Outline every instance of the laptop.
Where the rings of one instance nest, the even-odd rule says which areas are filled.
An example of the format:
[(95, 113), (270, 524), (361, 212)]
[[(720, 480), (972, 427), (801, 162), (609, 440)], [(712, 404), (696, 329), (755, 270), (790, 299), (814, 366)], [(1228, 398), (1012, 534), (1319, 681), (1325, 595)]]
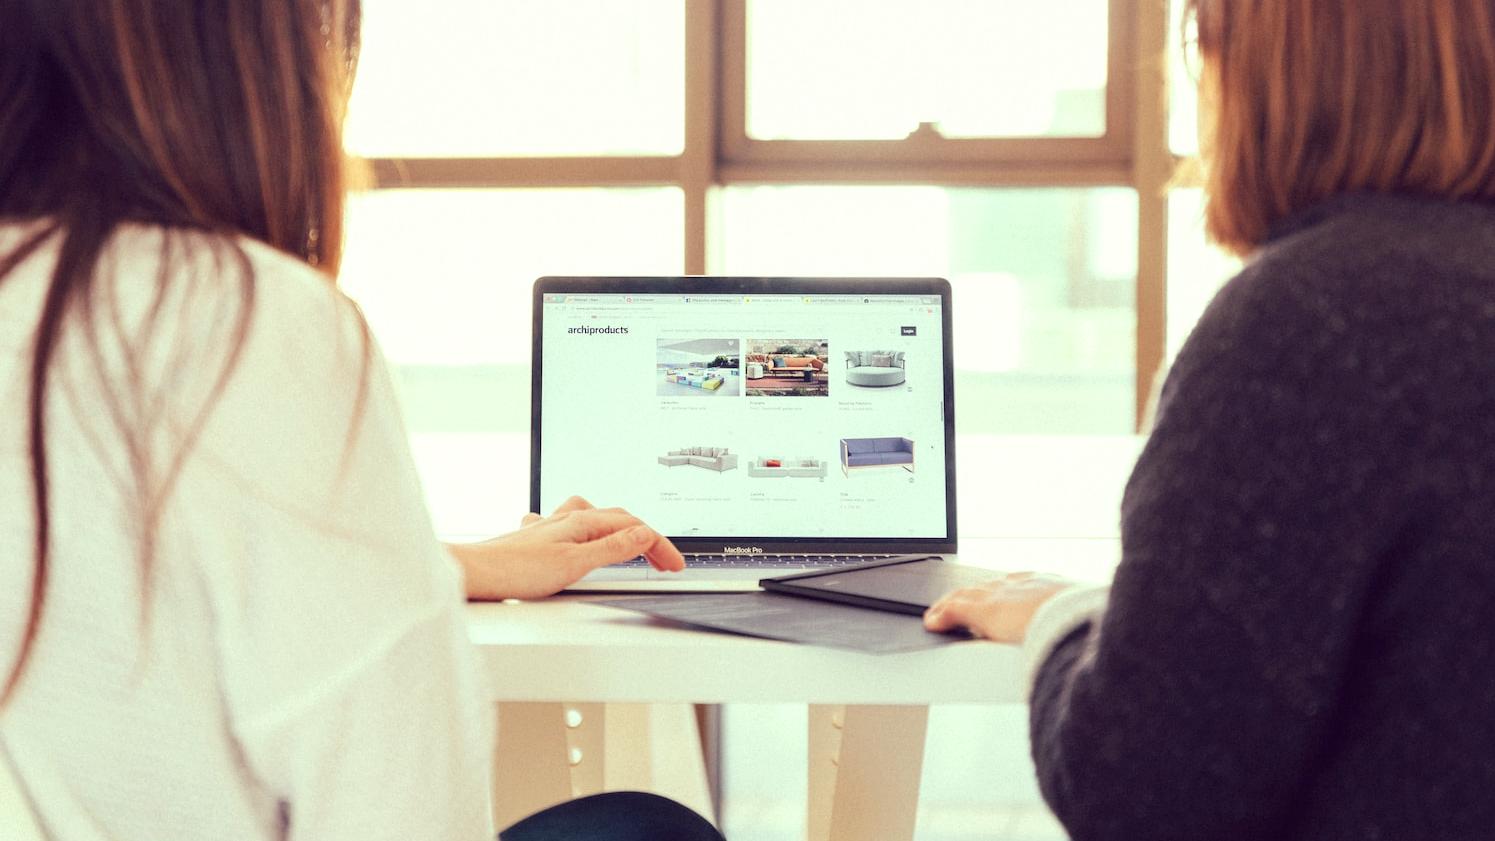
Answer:
[(594, 571), (568, 590), (617, 592), (750, 591), (765, 577), (917, 553), (950, 557), (957, 549), (950, 285), (939, 278), (543, 277), (534, 283), (530, 510), (546, 513), (577, 494), (600, 506), (622, 506), (671, 539), (687, 557), (687, 571), (660, 573), (640, 559)]

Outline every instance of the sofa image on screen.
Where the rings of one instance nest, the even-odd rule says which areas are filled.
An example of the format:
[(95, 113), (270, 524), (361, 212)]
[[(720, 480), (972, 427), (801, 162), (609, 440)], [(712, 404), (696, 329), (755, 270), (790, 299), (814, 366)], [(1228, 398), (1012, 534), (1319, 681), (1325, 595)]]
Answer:
[(653, 366), (656, 378), (654, 393), (660, 397), (689, 399), (740, 396), (742, 392), (739, 368), (741, 357), (741, 340), (733, 338), (714, 338), (708, 337), (684, 339), (671, 337), (657, 339)]
[(850, 471), (864, 468), (899, 467), (914, 473), (914, 460), (913, 443), (911, 439), (899, 437), (879, 437), (875, 438), (840, 438), (840, 457), (844, 475), (849, 475)]
[(845, 380), (848, 384), (863, 387), (887, 387), (902, 384), (906, 380), (904, 359), (905, 353), (901, 351), (845, 351), (846, 359), (846, 367)]
[(813, 478), (824, 479), (828, 471), (828, 466), (824, 460), (808, 458), (797, 458), (789, 459), (773, 457), (759, 457), (750, 463), (747, 470), (749, 477), (768, 478), (782, 477), (795, 478)]
[(781, 376), (798, 377), (810, 379), (817, 373), (824, 368), (824, 361), (816, 357), (774, 354), (770, 356), (769, 363), (765, 368), (765, 373), (769, 376)]
[(782, 377), (805, 380), (814, 380), (815, 376), (825, 370), (826, 360), (816, 356), (773, 353), (750, 353), (747, 358), (748, 378), (755, 379), (765, 377)]
[(714, 391), (721, 387), (725, 380), (720, 371), (691, 368), (686, 369), (670, 369), (665, 372), (665, 381), (702, 389), (709, 391)]
[(828, 339), (822, 338), (791, 338), (776, 337), (764, 339), (744, 339), (745, 353), (743, 357), (746, 397), (827, 397), (830, 393), (831, 370)]
[(693, 447), (680, 450), (671, 451), (666, 455), (658, 458), (658, 463), (670, 467), (685, 465), (691, 465), (719, 472), (734, 469), (738, 466), (738, 455), (728, 453), (728, 448), (716, 447)]

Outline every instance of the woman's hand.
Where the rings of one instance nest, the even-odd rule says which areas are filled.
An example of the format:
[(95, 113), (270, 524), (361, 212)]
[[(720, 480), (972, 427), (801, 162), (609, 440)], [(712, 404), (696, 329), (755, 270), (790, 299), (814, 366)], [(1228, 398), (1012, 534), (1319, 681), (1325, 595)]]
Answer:
[(463, 568), (467, 594), (470, 599), (540, 598), (554, 594), (596, 568), (629, 560), (643, 554), (656, 569), (675, 572), (684, 568), (685, 560), (674, 544), (620, 508), (598, 509), (579, 497), (571, 497), (547, 518), (533, 513), (524, 516), (520, 530), (481, 543), (449, 545), (451, 551)]
[(1074, 582), (1054, 575), (1028, 572), (1005, 574), (989, 583), (956, 590), (944, 596), (927, 610), (924, 616), (925, 627), (932, 631), (943, 632), (962, 627), (968, 628), (977, 635), (997, 642), (1020, 643), (1026, 636), (1028, 626), (1040, 606), (1058, 593), (1076, 586)]

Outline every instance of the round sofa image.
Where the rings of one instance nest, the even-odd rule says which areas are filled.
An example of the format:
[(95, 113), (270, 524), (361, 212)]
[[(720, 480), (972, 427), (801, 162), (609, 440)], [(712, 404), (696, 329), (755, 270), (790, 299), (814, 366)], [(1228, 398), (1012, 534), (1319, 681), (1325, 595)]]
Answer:
[(845, 382), (850, 385), (864, 387), (888, 387), (903, 384), (906, 380), (905, 353), (901, 351), (845, 351), (846, 359)]

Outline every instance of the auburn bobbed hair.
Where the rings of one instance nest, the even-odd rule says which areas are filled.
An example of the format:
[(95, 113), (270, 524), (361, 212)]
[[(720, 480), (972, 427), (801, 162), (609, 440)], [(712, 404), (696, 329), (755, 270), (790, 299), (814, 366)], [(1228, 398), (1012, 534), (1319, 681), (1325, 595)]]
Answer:
[(1495, 4), (1488, 0), (1188, 0), (1185, 17), (1197, 27), (1202, 111), (1201, 142), (1207, 198), (1206, 227), (1211, 237), (1227, 249), (1244, 255), (1264, 243), (1274, 222), (1335, 194), (1360, 191), (1413, 193), (1459, 199), (1495, 198)]

